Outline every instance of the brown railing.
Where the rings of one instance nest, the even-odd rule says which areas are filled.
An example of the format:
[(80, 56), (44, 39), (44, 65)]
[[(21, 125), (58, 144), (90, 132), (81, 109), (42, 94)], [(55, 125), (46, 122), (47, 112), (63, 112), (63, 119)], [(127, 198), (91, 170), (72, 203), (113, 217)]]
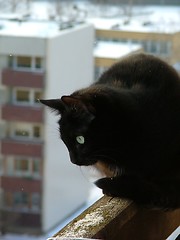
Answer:
[(76, 218), (54, 236), (55, 240), (61, 237), (88, 238), (92, 239), (115, 240), (165, 240), (180, 224), (180, 209), (173, 211), (150, 210), (137, 207), (134, 203), (124, 200), (116, 198), (112, 198), (104, 196), (93, 205)]
[(3, 138), (5, 139), (1, 139), (0, 142), (1, 154), (6, 155), (18, 155), (23, 156), (21, 155), (33, 157), (43, 158), (43, 142), (27, 141), (20, 140), (9, 138)]
[(2, 74), (2, 84), (3, 84), (10, 87), (23, 87), (38, 88), (42, 89), (44, 86), (44, 78), (45, 74), (44, 72), (26, 71), (20, 71), (9, 68), (5, 68), (7, 69), (3, 69)]
[(2, 120), (9, 121), (18, 121), (34, 123), (42, 123), (44, 119), (43, 118), (44, 114), (43, 113), (43, 108), (40, 106), (19, 106), (11, 104), (5, 104), (3, 105), (2, 106), (2, 111), (1, 116)]

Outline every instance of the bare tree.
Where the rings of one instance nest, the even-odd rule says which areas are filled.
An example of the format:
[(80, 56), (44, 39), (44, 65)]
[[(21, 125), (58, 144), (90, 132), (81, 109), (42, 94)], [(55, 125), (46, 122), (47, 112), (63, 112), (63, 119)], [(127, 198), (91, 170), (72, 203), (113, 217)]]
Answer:
[(122, 5), (123, 11), (124, 11), (124, 15), (128, 17), (127, 18), (129, 21), (130, 19), (131, 18), (133, 13), (132, 14), (133, 9), (133, 5), (134, 1), (132, 0), (128, 0), (127, 3)]
[(14, 13), (19, 11), (19, 10), (23, 11), (30, 12), (30, 9), (32, 0), (21, 0), (23, 1), (15, 0), (0, 0), (0, 12), (10, 12)]
[(55, 0), (55, 4), (54, 2), (55, 6), (55, 14), (58, 16), (60, 16), (62, 12), (61, 0)]
[(0, 12), (4, 12), (5, 9), (7, 9), (9, 4), (8, 5), (8, 1), (0, 0)]
[(25, 0), (25, 4), (27, 12), (31, 12), (30, 11), (32, 0)]
[(19, 4), (19, 0), (9, 0), (10, 11), (14, 13), (15, 12), (16, 12)]

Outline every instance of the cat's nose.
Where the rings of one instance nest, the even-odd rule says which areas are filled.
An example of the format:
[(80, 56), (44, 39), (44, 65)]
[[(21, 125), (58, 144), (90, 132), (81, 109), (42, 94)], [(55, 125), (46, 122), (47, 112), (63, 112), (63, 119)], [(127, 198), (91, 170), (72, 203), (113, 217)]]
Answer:
[(78, 165), (78, 161), (76, 157), (71, 153), (73, 152), (69, 152), (71, 162), (74, 164)]

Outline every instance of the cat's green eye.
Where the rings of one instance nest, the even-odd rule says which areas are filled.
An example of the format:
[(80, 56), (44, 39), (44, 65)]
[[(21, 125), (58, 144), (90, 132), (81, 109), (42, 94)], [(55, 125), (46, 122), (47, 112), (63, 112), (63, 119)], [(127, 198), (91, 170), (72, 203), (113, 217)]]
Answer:
[(78, 136), (77, 135), (76, 140), (79, 144), (84, 144), (85, 142), (85, 138), (82, 136)]

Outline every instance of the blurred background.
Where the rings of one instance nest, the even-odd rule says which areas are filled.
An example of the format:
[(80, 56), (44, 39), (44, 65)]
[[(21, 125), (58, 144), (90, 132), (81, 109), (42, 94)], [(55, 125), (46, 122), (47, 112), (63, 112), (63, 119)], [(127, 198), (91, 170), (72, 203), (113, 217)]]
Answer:
[(95, 188), (87, 173), (70, 163), (67, 150), (59, 137), (57, 122), (58, 118), (36, 100), (42, 98), (57, 98), (63, 95), (69, 94), (78, 89), (87, 86), (97, 80), (100, 75), (114, 63), (129, 54), (141, 52), (151, 53), (165, 60), (180, 73), (180, 0), (131, 0), (127, 1), (109, 0), (86, 1), (54, 0), (0, 0), (0, 235), (1, 240), (23, 240), (46, 239), (59, 230), (62, 226), (101, 196), (101, 192)]

